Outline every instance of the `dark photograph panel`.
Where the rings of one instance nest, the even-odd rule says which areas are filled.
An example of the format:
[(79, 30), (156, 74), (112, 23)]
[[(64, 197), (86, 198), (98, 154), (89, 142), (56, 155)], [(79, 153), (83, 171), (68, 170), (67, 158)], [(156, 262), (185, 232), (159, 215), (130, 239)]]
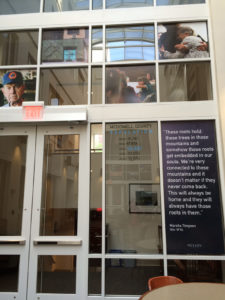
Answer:
[(36, 70), (0, 70), (0, 107), (9, 107), (22, 106), (22, 101), (35, 101), (36, 79)]
[(158, 35), (159, 57), (161, 59), (173, 59), (196, 58), (208, 58), (209, 54), (208, 35), (206, 22), (194, 22), (190, 23), (166, 23), (158, 25)]
[(131, 66), (126, 66), (106, 67), (106, 103), (141, 103), (145, 102), (148, 103), (156, 101), (156, 95), (155, 72), (155, 65), (133, 65)]

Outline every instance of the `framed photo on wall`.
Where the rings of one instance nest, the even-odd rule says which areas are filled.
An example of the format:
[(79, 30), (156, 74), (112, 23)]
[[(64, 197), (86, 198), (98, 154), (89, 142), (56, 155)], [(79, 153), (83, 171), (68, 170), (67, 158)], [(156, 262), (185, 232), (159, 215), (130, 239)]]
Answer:
[(160, 195), (160, 185), (158, 184), (129, 184), (129, 212), (132, 213), (159, 213), (161, 212)]

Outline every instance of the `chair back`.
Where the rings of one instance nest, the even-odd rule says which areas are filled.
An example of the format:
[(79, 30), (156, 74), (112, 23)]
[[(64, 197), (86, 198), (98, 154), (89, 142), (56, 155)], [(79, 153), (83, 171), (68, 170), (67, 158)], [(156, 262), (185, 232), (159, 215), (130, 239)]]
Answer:
[(170, 285), (182, 283), (184, 282), (180, 279), (176, 277), (172, 276), (159, 276), (157, 277), (153, 277), (148, 280), (148, 284), (149, 290), (151, 290), (162, 287), (168, 285)]

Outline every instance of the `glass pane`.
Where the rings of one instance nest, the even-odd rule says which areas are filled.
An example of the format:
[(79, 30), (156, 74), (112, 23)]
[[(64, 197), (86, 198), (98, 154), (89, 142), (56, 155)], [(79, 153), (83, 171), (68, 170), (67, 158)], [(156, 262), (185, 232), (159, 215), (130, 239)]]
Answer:
[(46, 30), (43, 31), (42, 40), (42, 63), (59, 62), (88, 62), (88, 29), (82, 28), (70, 28), (68, 29)]
[(159, 65), (159, 73), (160, 95), (160, 101), (164, 102), (167, 101), (193, 101), (210, 100), (213, 98), (212, 94), (211, 71), (209, 62), (197, 62), (195, 63), (184, 63), (162, 64)]
[(96, 28), (92, 28), (92, 62), (102, 62), (103, 60), (103, 34), (102, 27), (98, 27)]
[(77, 233), (78, 198), (79, 150), (79, 135), (58, 135), (56, 136), (45, 136), (44, 145), (44, 153), (43, 176), (42, 191), (41, 212), (40, 231), (40, 235), (59, 236), (75, 236)]
[(89, 263), (88, 282), (88, 294), (91, 295), (100, 295), (101, 293), (101, 259), (89, 259)]
[(224, 278), (225, 270), (225, 262), (223, 261), (218, 261), (212, 260), (214, 261), (206, 260), (168, 260), (168, 274), (172, 276), (175, 276), (181, 279), (185, 282), (210, 282), (225, 283), (225, 276)]
[(102, 102), (102, 67), (92, 67), (92, 71), (91, 76), (92, 76), (91, 87), (91, 104), (101, 104)]
[(45, 102), (45, 105), (78, 105), (87, 104), (88, 98), (88, 68), (62, 68), (56, 69), (50, 68), (52, 69), (42, 69), (40, 75), (40, 99)]
[(188, 4), (194, 4), (205, 3), (205, 0), (157, 0), (157, 5), (173, 5)]
[(148, 6), (152, 6), (153, 4), (153, 0), (106, 0), (106, 8), (113, 8), (130, 7), (137, 7)]
[(102, 0), (92, 0), (92, 8), (93, 10), (98, 9), (102, 9), (103, 5)]
[(21, 1), (15, 0), (1, 0), (0, 3), (0, 13), (1, 15), (8, 14), (14, 14), (29, 13), (40, 12), (40, 0), (19, 0)]
[(5, 32), (0, 32), (0, 61), (1, 65), (8, 65), (37, 64), (37, 53), (38, 35), (38, 31), (17, 31), (7, 32), (3, 31)]
[(135, 65), (131, 66), (114, 66), (106, 67), (106, 93), (105, 91), (106, 99), (106, 103), (141, 103), (145, 102), (147, 103), (156, 101), (156, 95), (155, 72), (155, 65)]
[(19, 266), (19, 262), (20, 258), (19, 255), (0, 255), (0, 292), (17, 292), (18, 290), (18, 282)]
[(113, 61), (136, 60), (153, 60), (155, 56), (154, 25), (144, 25), (142, 26), (132, 26), (114, 27), (110, 27), (106, 28), (106, 58), (107, 62)]
[(90, 253), (101, 253), (102, 249), (102, 149), (103, 145), (102, 134), (102, 124), (92, 124), (91, 127), (91, 179), (90, 202), (90, 234), (89, 232), (90, 239), (89, 244), (90, 250), (89, 248)]
[(61, 1), (55, 0), (44, 0), (44, 12), (56, 12), (67, 11), (84, 10), (88, 10), (89, 8), (89, 0), (59, 0)]
[(160, 24), (158, 27), (158, 34), (159, 54), (159, 58), (162, 59), (197, 58), (208, 58), (209, 54), (208, 35), (206, 22), (196, 22), (194, 23), (174, 23)]
[(148, 122), (144, 123), (131, 123), (107, 124), (106, 129), (106, 225), (108, 229), (109, 236), (108, 241), (108, 252), (113, 254), (116, 250), (120, 253), (150, 253), (162, 253), (162, 237), (161, 216), (159, 162), (158, 136), (157, 123), (153, 122)]
[(23, 204), (24, 194), (25, 175), (26, 159), (27, 136), (1, 136), (0, 139), (0, 191), (1, 195), (0, 200), (0, 236), (17, 236), (21, 235), (22, 225)]
[(62, 255), (46, 255), (44, 256), (38, 256), (38, 263), (37, 286), (37, 293), (45, 293), (66, 294), (72, 294), (76, 293), (76, 256), (66, 255), (68, 256)]
[(3, 86), (0, 90), (0, 106), (8, 107), (11, 106), (22, 106), (22, 101), (35, 101), (36, 81), (36, 70), (17, 70), (0, 70), (0, 86)]
[(106, 279), (105, 285), (106, 295), (124, 295), (128, 296), (133, 295), (140, 295), (144, 293), (149, 289), (147, 284), (150, 277), (159, 276), (163, 275), (163, 260), (155, 260), (125, 259), (121, 259), (106, 259)]

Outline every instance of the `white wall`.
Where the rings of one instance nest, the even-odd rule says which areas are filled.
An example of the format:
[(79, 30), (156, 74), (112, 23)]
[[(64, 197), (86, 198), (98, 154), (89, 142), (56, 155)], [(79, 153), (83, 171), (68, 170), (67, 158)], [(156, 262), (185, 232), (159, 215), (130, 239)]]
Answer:
[(223, 149), (225, 149), (225, 40), (224, 36), (225, 18), (224, 12), (225, 12), (225, 0), (209, 0), (210, 9), (212, 26), (213, 42), (213, 49), (215, 57), (216, 79), (218, 101), (219, 101), (220, 116), (221, 122), (222, 137)]

